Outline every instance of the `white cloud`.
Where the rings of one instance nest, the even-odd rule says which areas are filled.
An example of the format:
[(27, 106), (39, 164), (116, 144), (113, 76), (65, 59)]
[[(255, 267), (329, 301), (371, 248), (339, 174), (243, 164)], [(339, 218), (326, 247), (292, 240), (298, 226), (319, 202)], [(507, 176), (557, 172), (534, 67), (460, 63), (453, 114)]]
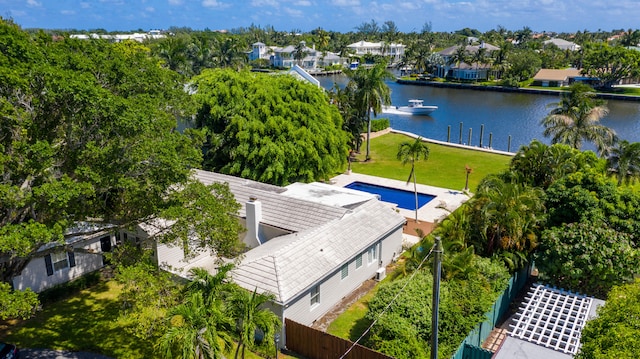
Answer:
[(42, 3), (35, 0), (27, 0), (27, 5), (33, 7), (38, 7), (42, 6)]
[(75, 15), (76, 13), (75, 11), (71, 10), (62, 10), (59, 12), (63, 15)]
[(87, 2), (80, 2), (80, 7), (84, 9), (90, 8), (91, 7), (89, 3)]
[(360, 6), (360, 1), (358, 0), (332, 0), (332, 4), (338, 6)]
[(285, 12), (291, 17), (303, 17), (304, 15), (303, 11), (297, 9), (285, 8)]
[(294, 2), (294, 5), (299, 6), (310, 6), (313, 4), (309, 1), (305, 0), (302, 0)]
[(150, 6), (148, 7), (146, 7), (145, 10), (147, 12), (154, 12), (155, 10), (155, 8)]
[(252, 0), (251, 2), (251, 6), (258, 7), (265, 6), (278, 7), (280, 3), (279, 1), (275, 0)]
[(182, 5), (183, 4), (183, 0), (168, 0), (168, 2), (170, 5), (174, 5), (174, 6), (178, 5)]
[(216, 0), (204, 0), (202, 1), (202, 5), (203, 7), (212, 8), (219, 8), (221, 9), (229, 7), (229, 5), (218, 1)]

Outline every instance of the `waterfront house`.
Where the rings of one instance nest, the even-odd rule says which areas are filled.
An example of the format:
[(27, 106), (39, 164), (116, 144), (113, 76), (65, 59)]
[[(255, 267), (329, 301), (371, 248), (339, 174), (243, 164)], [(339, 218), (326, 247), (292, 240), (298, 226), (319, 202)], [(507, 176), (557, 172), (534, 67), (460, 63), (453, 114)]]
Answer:
[(554, 87), (559, 87), (568, 86), (572, 83), (579, 79), (584, 77), (580, 74), (580, 70), (573, 68), (567, 69), (540, 69), (536, 74), (533, 79), (533, 86)]
[(116, 226), (84, 222), (78, 222), (66, 232), (74, 236), (67, 237), (64, 243), (51, 242), (41, 247), (25, 266), (19, 275), (13, 278), (13, 287), (17, 290), (23, 290), (30, 288), (35, 292), (40, 292), (56, 285), (62, 284), (102, 268), (105, 264), (103, 253), (109, 252), (116, 244)]
[(250, 60), (260, 58), (269, 59), (271, 65), (277, 67), (290, 68), (297, 65), (306, 70), (312, 71), (319, 68), (335, 65), (341, 65), (345, 62), (343, 58), (332, 52), (316, 50), (315, 45), (309, 48), (303, 40), (301, 50), (304, 55), (301, 59), (296, 59), (296, 46), (290, 45), (283, 47), (269, 47), (261, 43), (256, 43), (252, 45), (252, 51), (249, 55)]
[[(231, 191), (240, 204), (239, 219), (247, 230), (241, 234), (241, 239), (249, 249), (241, 258), (239, 263), (231, 273), (234, 282), (248, 290), (275, 294), (275, 299), (270, 307), (284, 322), (285, 317), (308, 326), (322, 316), (365, 281), (375, 277), (384, 278), (385, 267), (402, 252), (402, 229), (406, 220), (390, 205), (379, 201), (374, 195), (321, 183), (296, 183), (286, 187), (280, 187), (240, 178), (196, 169), (194, 176), (205, 184), (220, 182), (228, 183)], [(155, 251), (161, 267), (186, 277), (188, 269), (198, 266), (215, 273), (216, 254), (201, 252), (186, 261), (181, 248), (158, 244)]]
[(75, 39), (87, 40), (90, 39), (101, 39), (116, 43), (131, 40), (139, 42), (143, 42), (147, 40), (161, 39), (167, 37), (159, 30), (152, 30), (147, 33), (120, 34), (98, 34), (94, 33), (88, 34), (74, 34), (70, 35), (70, 38)]
[(402, 44), (396, 43), (375, 42), (359, 41), (360, 42), (353, 43), (347, 46), (348, 48), (353, 50), (356, 56), (363, 56), (367, 54), (376, 55), (386, 56), (391, 58), (392, 63), (395, 62), (400, 61), (404, 55), (405, 50), (406, 46)]
[[(435, 72), (435, 77), (448, 78), (453, 78), (463, 80), (484, 80), (488, 79), (492, 76), (497, 77), (497, 73), (492, 73), (491, 68), (488, 64), (480, 63), (469, 63), (462, 61), (456, 62), (452, 62), (456, 53), (462, 45), (456, 45), (437, 52), (444, 60), (444, 64), (438, 65)], [(485, 49), (488, 56), (491, 52), (498, 51), (499, 47), (489, 44), (483, 42), (478, 45), (465, 45), (465, 51), (468, 57), (471, 57), (481, 49)]]

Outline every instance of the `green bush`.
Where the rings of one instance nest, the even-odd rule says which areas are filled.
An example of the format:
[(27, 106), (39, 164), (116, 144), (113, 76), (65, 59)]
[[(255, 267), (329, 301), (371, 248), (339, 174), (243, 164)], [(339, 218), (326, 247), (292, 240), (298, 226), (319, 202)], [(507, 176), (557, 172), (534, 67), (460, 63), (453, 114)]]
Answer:
[(390, 127), (390, 122), (388, 118), (382, 118), (380, 119), (376, 119), (371, 121), (371, 131), (374, 132), (384, 130)]
[(640, 279), (633, 283), (613, 288), (609, 294), (605, 306), (598, 308), (598, 316), (588, 322), (582, 332), (581, 340), (582, 346), (576, 358), (583, 359), (628, 358), (637, 358), (640, 351)]

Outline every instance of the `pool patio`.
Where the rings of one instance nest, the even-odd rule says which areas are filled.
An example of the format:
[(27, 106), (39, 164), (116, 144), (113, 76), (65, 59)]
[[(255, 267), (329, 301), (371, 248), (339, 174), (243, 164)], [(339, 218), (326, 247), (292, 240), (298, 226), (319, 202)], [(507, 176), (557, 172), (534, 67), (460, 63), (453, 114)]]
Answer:
[[(442, 221), (445, 218), (453, 211), (469, 199), (469, 196), (460, 190), (455, 190), (425, 185), (419, 184), (417, 186), (418, 192), (437, 196), (433, 200), (418, 209), (418, 220), (424, 222), (434, 223)], [(331, 179), (331, 184), (342, 187), (356, 181), (399, 189), (413, 192), (413, 183), (408, 184), (403, 181), (355, 173), (349, 174), (341, 174)], [(415, 211), (397, 208), (400, 214), (409, 219), (415, 219)]]

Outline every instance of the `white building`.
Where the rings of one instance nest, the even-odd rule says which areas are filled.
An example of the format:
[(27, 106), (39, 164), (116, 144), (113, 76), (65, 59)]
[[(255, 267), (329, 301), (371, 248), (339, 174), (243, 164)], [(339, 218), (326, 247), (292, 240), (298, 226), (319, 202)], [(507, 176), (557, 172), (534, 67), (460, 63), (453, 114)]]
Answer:
[[(320, 183), (294, 184), (287, 187), (279, 187), (231, 176), (197, 170), (194, 176), (203, 183), (227, 182), (237, 201), (242, 205), (239, 215), (240, 221), (248, 230), (240, 236), (250, 250), (245, 253), (239, 264), (231, 273), (234, 282), (248, 290), (274, 294), (276, 298), (271, 307), (284, 323), (285, 317), (308, 326), (321, 317), (366, 280), (378, 276), (384, 276), (385, 267), (402, 252), (402, 226), (406, 220), (389, 205), (381, 202), (373, 195), (366, 193)], [(203, 267), (214, 272), (216, 258), (210, 253), (200, 253), (196, 258), (186, 261), (180, 247), (157, 246), (158, 264), (184, 276), (189, 268), (196, 266)]]
[(391, 57), (393, 61), (397, 61), (401, 60), (404, 55), (405, 50), (406, 46), (401, 44), (380, 42), (374, 42), (361, 41), (348, 45), (347, 47), (353, 50), (357, 56), (362, 56), (366, 54), (386, 56)]
[(577, 44), (563, 39), (557, 38), (552, 38), (554, 39), (547, 40), (542, 43), (546, 45), (552, 44), (556, 46), (560, 49), (562, 50), (579, 51), (581, 48), (581, 46)]
[(80, 39), (84, 40), (91, 39), (100, 39), (107, 40), (113, 42), (120, 42), (124, 41), (131, 40), (139, 42), (143, 42), (146, 40), (159, 39), (167, 37), (158, 30), (152, 30), (147, 33), (120, 34), (98, 34), (94, 33), (90, 34), (74, 34), (70, 35), (70, 38), (75, 39)]
[(82, 222), (69, 229), (68, 233), (74, 233), (73, 237), (67, 238), (64, 246), (53, 242), (42, 246), (22, 270), (20, 274), (13, 278), (13, 287), (17, 290), (24, 290), (30, 287), (35, 293), (72, 280), (101, 268), (105, 265), (103, 254), (110, 251), (116, 244), (116, 234), (115, 226), (97, 224)]

